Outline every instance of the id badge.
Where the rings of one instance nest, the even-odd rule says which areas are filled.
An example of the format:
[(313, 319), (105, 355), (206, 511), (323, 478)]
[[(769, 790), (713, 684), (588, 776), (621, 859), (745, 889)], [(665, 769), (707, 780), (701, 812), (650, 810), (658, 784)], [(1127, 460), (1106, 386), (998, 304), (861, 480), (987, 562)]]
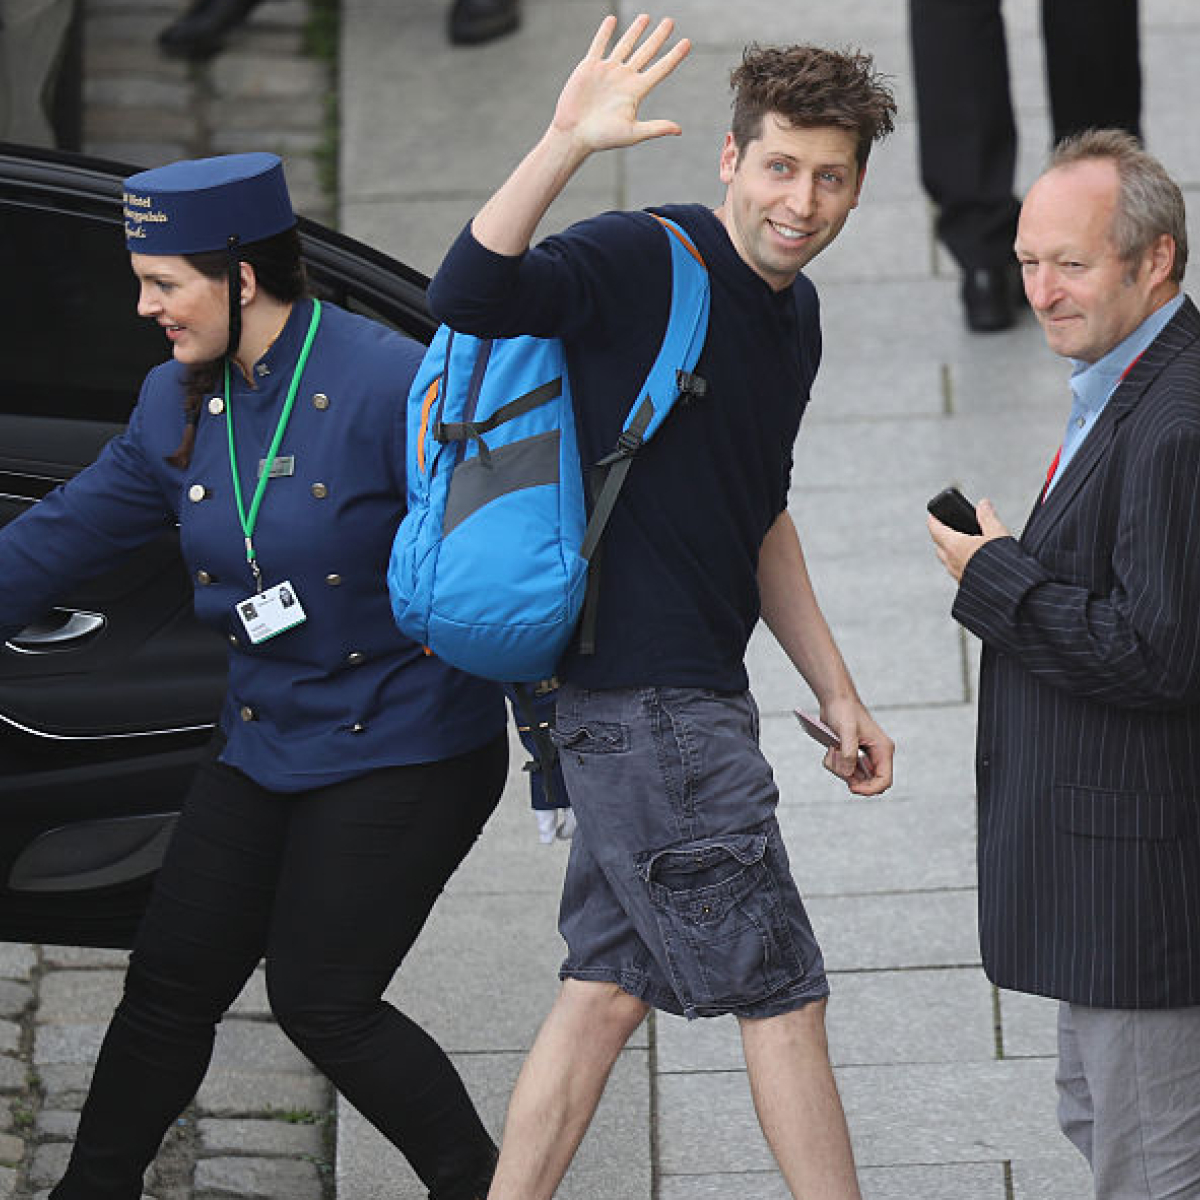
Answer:
[(290, 582), (284, 581), (240, 602), (234, 607), (251, 643), (258, 644), (277, 636), (306, 620), (306, 615)]

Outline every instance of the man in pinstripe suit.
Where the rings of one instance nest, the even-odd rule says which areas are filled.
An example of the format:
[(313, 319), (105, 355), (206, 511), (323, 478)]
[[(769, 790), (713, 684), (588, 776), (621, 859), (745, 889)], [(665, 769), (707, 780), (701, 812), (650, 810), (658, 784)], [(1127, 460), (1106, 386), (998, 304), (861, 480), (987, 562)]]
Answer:
[(1095, 130), (1062, 143), (1023, 205), (1016, 243), (1026, 294), (1053, 351), (1074, 361), (1073, 404), (1064, 445), (1020, 539), (1011, 536), (986, 500), (977, 509), (983, 536), (962, 535), (929, 518), (939, 557), (959, 585), (952, 614), (983, 641), (977, 754), (981, 943), (986, 973), (999, 986), (1060, 999), (1058, 1088), (1060, 1124), (1092, 1164), (1096, 1197), (1105, 1200), (1195, 1200), (1200, 1194), (1200, 313), (1180, 289), (1187, 253), (1183, 197), (1161, 166), (1125, 133)]

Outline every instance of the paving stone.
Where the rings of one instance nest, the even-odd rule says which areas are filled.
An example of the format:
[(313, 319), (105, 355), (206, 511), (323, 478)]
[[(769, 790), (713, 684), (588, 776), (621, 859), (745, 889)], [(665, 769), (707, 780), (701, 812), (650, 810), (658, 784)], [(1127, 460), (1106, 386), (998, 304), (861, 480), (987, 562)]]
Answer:
[(36, 965), (36, 957), (33, 947), (22, 943), (0, 943), (0, 979), (9, 980), (28, 980)]
[(90, 107), (84, 112), (83, 127), (84, 138), (95, 141), (135, 140), (130, 138), (130, 130), (137, 129), (137, 140), (146, 142), (184, 140), (194, 137), (199, 127), (197, 114), (191, 108), (176, 112), (156, 109), (152, 107), (135, 108), (109, 104)]
[[(16, 1167), (23, 1158), (25, 1151), (25, 1144), (22, 1138), (10, 1133), (0, 1133), (0, 1166), (7, 1167)], [(4, 1194), (0, 1190), (0, 1195)]]
[(999, 989), (998, 993), (1001, 1019), (1001, 1035), (1004, 1054), (1006, 1058), (1031, 1057), (1057, 1058), (1057, 1024), (1059, 1004), (1057, 1000)]
[(974, 890), (929, 892), (899, 893), (883, 896), (822, 896), (809, 898), (807, 908), (823, 948), (827, 971), (976, 966), (980, 960), (976, 928), (976, 896)]
[[(85, 37), (83, 66), (85, 80), (103, 77), (136, 75), (185, 82), (191, 78), (190, 64), (185, 60), (170, 58), (140, 44), (104, 41), (94, 36), (89, 28)], [(89, 0), (89, 7), (99, 1)]]
[(258, 27), (246, 26), (230, 39), (231, 51), (281, 60), (287, 57), (302, 54), (305, 49), (304, 33), (290, 24), (271, 27), (262, 26)]
[[(941, 364), (925, 359), (897, 362), (882, 387), (877, 367), (836, 358), (831, 363), (823, 363), (804, 416), (802, 442), (807, 442), (807, 433), (818, 423), (884, 418), (896, 415), (934, 417), (944, 416), (947, 404)], [(855, 489), (858, 500), (869, 501), (876, 492), (864, 494), (861, 489)]]
[(330, 89), (330, 74), (326, 65), (315, 60), (273, 56), (269, 58), (234, 53), (219, 55), (210, 66), (210, 79), (216, 94), (224, 98), (251, 103), (262, 101), (304, 101), (310, 98), (323, 99)]
[(176, 81), (167, 79), (127, 77), (119, 78), (93, 77), (84, 84), (84, 100), (89, 107), (102, 108), (126, 107), (157, 108), (167, 112), (186, 113), (194, 102), (192, 88), (187, 80)]
[(323, 1200), (323, 1186), (316, 1166), (309, 1162), (270, 1158), (242, 1157), (204, 1158), (197, 1162), (194, 1180), (195, 1194), (198, 1200), (210, 1194), (221, 1196), (233, 1195), (248, 1200), (279, 1200), (282, 1196), (292, 1200)]
[(63, 1139), (72, 1139), (75, 1135), (79, 1121), (79, 1112), (50, 1109), (43, 1109), (37, 1116), (37, 1129), (40, 1135), (48, 1138)]
[(107, 1029), (107, 1023), (92, 1022), (39, 1026), (36, 1031), (34, 1043), (34, 1063), (40, 1068), (44, 1065), (89, 1065), (94, 1064)]
[(960, 1164), (865, 1168), (860, 1171), (860, 1181), (864, 1200), (910, 1200), (914, 1197), (929, 1200), (1008, 1200), (1003, 1166), (1001, 1162), (984, 1163), (973, 1162)]
[(21, 1028), (16, 1022), (5, 1020), (0, 1020), (0, 1053), (11, 1055), (18, 1053), (21, 1034)]
[[(831, 1057), (836, 1066), (891, 1063), (990, 1062), (996, 1058), (992, 988), (979, 969), (951, 969), (837, 973), (830, 975), (831, 996), (826, 1017)], [(653, 1014), (657, 1070), (663, 1074), (741, 1070), (743, 1059), (739, 1028), (734, 1017), (689, 1021), (660, 1013)]]
[(149, 13), (123, 8), (119, 10), (97, 12), (87, 19), (87, 39), (100, 43), (142, 46), (153, 52), (152, 47), (159, 28), (158, 20)]
[(30, 1184), (35, 1187), (52, 1187), (64, 1174), (70, 1157), (71, 1147), (69, 1143), (54, 1142), (40, 1144), (34, 1148), (28, 1172)]
[(778, 820), (791, 858), (793, 873), (803, 895), (843, 893), (865, 894), (886, 892), (973, 888), (976, 881), (974, 845), (975, 815), (973, 806), (953, 798), (897, 795), (874, 802), (852, 799), (831, 775), (836, 801), (826, 805), (781, 803)]
[(0, 979), (0, 1017), (9, 1018), (20, 1016), (28, 1007), (35, 996), (32, 987), (26, 983)]
[(321, 1155), (325, 1147), (325, 1130), (322, 1124), (273, 1120), (227, 1120), (208, 1118), (199, 1122), (200, 1149), (202, 1153), (212, 1156), (232, 1153), (239, 1154), (284, 1156)]
[[(388, 996), (418, 1022), (449, 1051), (526, 1051), (560, 987), (556, 974), (564, 956), (564, 946), (554, 926), (558, 898), (548, 893), (539, 895), (446, 895), (435, 908), (426, 929), (388, 991)], [(478, 994), (481, 990), (490, 996), (487, 1023), (480, 1023), (474, 1010), (446, 1002), (447, 996)], [(449, 944), (471, 948), (469, 953), (447, 957), (443, 948)], [(517, 980), (527, 981), (522, 987), (511, 986)], [(531, 931), (540, 927), (543, 933), (531, 936)]]
[(1058, 1153), (1039, 1157), (1017, 1157), (1012, 1164), (1012, 1200), (1093, 1200), (1094, 1191), (1091, 1173), (1083, 1157), (1059, 1135)]
[(271, 1012), (268, 1000), (264, 972), (259, 968), (254, 972), (229, 1010), (229, 1016), (247, 1017), (252, 1016), (269, 1017)]
[(196, 1104), (200, 1112), (220, 1116), (298, 1110), (322, 1111), (329, 1106), (330, 1086), (316, 1071), (306, 1074), (268, 1070), (231, 1070), (215, 1068), (210, 1070), (197, 1095)]
[(104, 1014), (111, 1014), (121, 999), (124, 980), (124, 970), (49, 970), (41, 980), (37, 1010), (37, 1022), (42, 1025), (80, 1023)]
[[(1043, 1156), (1057, 1137), (1052, 1065), (1038, 1060), (984, 1064), (909, 1064), (893, 1066), (839, 1068), (838, 1079), (859, 1164), (863, 1167), (960, 1163), (1022, 1155)], [(668, 1173), (711, 1173), (770, 1169), (770, 1154), (758, 1128), (744, 1072), (717, 1072), (660, 1077), (659, 1084), (659, 1138), (662, 1168)]]
[(245, 26), (248, 31), (277, 32), (283, 28), (304, 26), (310, 18), (310, 7), (306, 0), (269, 0), (253, 11)]
[(215, 1069), (258, 1069), (274, 1072), (293, 1072), (308, 1074), (314, 1070), (313, 1066), (273, 1022), (228, 1018), (218, 1027), (212, 1060)]
[(156, 17), (169, 19), (180, 11), (178, 4), (173, 0), (88, 0), (85, 15), (85, 21), (93, 19), (96, 14), (105, 13), (123, 14), (136, 13), (148, 21)]
[(319, 129), (284, 129), (272, 128), (268, 130), (216, 130), (209, 136), (213, 154), (239, 153), (265, 150), (275, 153), (285, 160), (292, 155), (300, 153), (313, 153), (321, 143), (323, 135)]
[(22, 1060), (6, 1055), (0, 1055), (0, 1090), (7, 1091), (22, 1091), (27, 1085), (28, 1068)]
[[(252, 135), (268, 139), (276, 137), (275, 131), (284, 130), (306, 132), (311, 136), (323, 132), (326, 110), (326, 99), (319, 94), (295, 100), (245, 99), (234, 97), (215, 98), (208, 108), (208, 122), (215, 131), (214, 136)], [(292, 180), (288, 175), (289, 192), (292, 186)]]
[(87, 1093), (92, 1073), (92, 1064), (78, 1065), (46, 1063), (36, 1065), (35, 1072), (43, 1090), (47, 1106), (78, 1110), (82, 1105)]
[(699, 1175), (693, 1174), (663, 1175), (659, 1178), (658, 1200), (728, 1200), (735, 1195), (738, 1200), (792, 1200), (791, 1193), (776, 1172), (747, 1172)]
[[(868, 1168), (858, 1171), (864, 1200), (911, 1200), (914, 1196), (926, 1200), (1006, 1200), (1003, 1164), (999, 1163), (968, 1163), (937, 1166)], [(778, 1172), (741, 1172), (724, 1175), (667, 1175), (660, 1180), (659, 1200), (766, 1200), (790, 1200), (791, 1194)]]

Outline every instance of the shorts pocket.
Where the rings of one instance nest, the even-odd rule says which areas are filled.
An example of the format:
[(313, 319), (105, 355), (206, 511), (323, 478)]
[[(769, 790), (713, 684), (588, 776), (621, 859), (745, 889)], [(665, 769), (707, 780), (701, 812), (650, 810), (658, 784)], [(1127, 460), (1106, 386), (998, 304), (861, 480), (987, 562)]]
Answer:
[(723, 1011), (762, 1000), (802, 978), (805, 968), (792, 938), (782, 900), (767, 861), (768, 838), (766, 833), (726, 834), (638, 855), (637, 870), (646, 885), (665, 946), (674, 985), (690, 1015), (712, 1009)]
[(628, 751), (630, 743), (629, 730), (621, 723), (590, 720), (582, 723), (559, 722), (550, 729), (551, 739), (560, 750), (569, 750), (582, 754), (605, 754), (622, 753)]

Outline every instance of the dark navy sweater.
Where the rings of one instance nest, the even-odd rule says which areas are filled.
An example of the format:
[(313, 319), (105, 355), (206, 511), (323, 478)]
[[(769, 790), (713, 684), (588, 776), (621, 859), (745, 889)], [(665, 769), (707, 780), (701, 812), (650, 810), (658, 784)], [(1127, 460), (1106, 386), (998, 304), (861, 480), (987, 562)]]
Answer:
[[(816, 289), (801, 275), (792, 287), (776, 293), (737, 254), (722, 224), (707, 207), (690, 205), (656, 209), (686, 229), (708, 265), (712, 295), (708, 337), (695, 371), (709, 384), (704, 398), (675, 409), (634, 462), (602, 543), (596, 653), (585, 657), (570, 649), (558, 677), (585, 687), (688, 686), (735, 692), (748, 686), (743, 655), (760, 610), (757, 576), (758, 553), (764, 536), (787, 502), (793, 446), (821, 353)], [(559, 336), (566, 342), (583, 463), (592, 464), (611, 451), (664, 334), (671, 281), (669, 249), (662, 227), (645, 212), (606, 213), (541, 242), (521, 257), (505, 257), (483, 248), (466, 229), (451, 248), (428, 293), (437, 318), (468, 334)]]

